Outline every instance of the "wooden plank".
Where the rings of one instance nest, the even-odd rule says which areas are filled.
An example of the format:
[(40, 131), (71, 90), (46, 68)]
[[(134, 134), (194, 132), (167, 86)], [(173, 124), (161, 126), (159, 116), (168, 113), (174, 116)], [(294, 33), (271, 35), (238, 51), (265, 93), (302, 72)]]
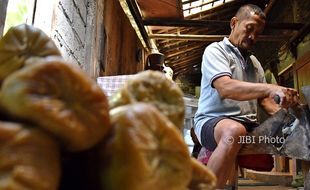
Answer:
[(0, 37), (2, 37), (5, 23), (6, 16), (8, 3), (8, 0), (1, 0), (0, 3)]
[(103, 20), (104, 8), (104, 2), (99, 0), (94, 1), (96, 2), (89, 2), (88, 7), (88, 9), (93, 8), (94, 10), (88, 12), (93, 12), (89, 14), (88, 14), (86, 20), (87, 18), (87, 23), (93, 23), (95, 24), (88, 25), (86, 26), (85, 49), (85, 63), (86, 71), (91, 78), (95, 79), (98, 77), (103, 73), (104, 73), (105, 67), (104, 63), (105, 49), (106, 38), (105, 33)]
[[(201, 58), (199, 57), (193, 57), (189, 58), (184, 61), (178, 63), (178, 65), (174, 64), (171, 67), (174, 69), (172, 70), (178, 71), (183, 69), (187, 67), (189, 66), (187, 65), (193, 65), (201, 63)], [(188, 64), (189, 63), (191, 64)]]
[[(289, 159), (289, 171), (291, 175), (295, 178), (297, 174), (297, 169), (296, 164), (297, 160), (295, 159)], [(303, 162), (302, 160), (301, 162)]]
[(198, 64), (201, 63), (201, 60), (197, 59), (192, 61), (191, 61), (186, 64), (183, 66), (178, 67), (177, 69), (172, 69), (175, 71), (173, 72), (177, 74), (183, 71), (188, 69), (193, 70), (193, 66)]
[(191, 58), (200, 59), (201, 61), (203, 53), (203, 49), (197, 49), (196, 51), (192, 51), (184, 52), (185, 55), (183, 56), (177, 57), (173, 59), (167, 60), (167, 62), (171, 64), (171, 63), (175, 63), (171, 66), (176, 66), (183, 65), (183, 62), (189, 60), (193, 59)]
[[(304, 37), (310, 33), (310, 24), (309, 22), (307, 23), (296, 33), (285, 43), (287, 44), (284, 44), (282, 48), (284, 49), (288, 48), (292, 50), (295, 50), (297, 46), (304, 38)], [(296, 52), (297, 51), (292, 51), (292, 53), (293, 53), (295, 57), (297, 57)]]
[[(211, 42), (223, 40), (224, 37), (228, 37), (228, 35), (198, 35), (174, 34), (151, 34), (150, 33), (149, 38), (158, 39), (163, 39), (178, 40), (182, 40), (201, 41), (207, 41)], [(277, 41), (281, 41), (285, 40), (289, 38), (289, 36), (285, 35), (261, 35), (259, 36), (258, 37), (258, 41), (271, 41), (269, 42)]]
[(183, 18), (182, 6), (179, 0), (155, 0), (157, 1), (151, 0), (137, 0), (137, 2), (142, 13), (143, 18), (148, 19), (152, 18), (179, 19)]
[[(176, 64), (171, 64), (170, 68), (171, 67), (174, 71), (179, 71), (190, 66), (191, 68), (193, 65), (197, 65), (201, 64), (201, 58), (200, 58), (196, 56), (197, 57), (192, 57), (188, 58), (186, 57), (182, 60), (179, 61), (181, 62), (173, 62)], [(177, 64), (179, 65), (176, 65)]]
[(206, 46), (209, 44), (199, 41), (178, 41), (179, 43), (177, 44), (173, 43), (172, 45), (168, 44), (161, 46), (158, 45), (160, 52), (164, 52), (166, 54), (170, 54), (180, 50), (184, 50), (184, 49), (196, 47), (201, 46)]
[(274, 162), (275, 160), (274, 168), (275, 172), (285, 172), (285, 157), (283, 156), (275, 155)]
[(161, 39), (178, 40), (183, 40), (200, 41), (219, 41), (223, 39), (224, 37), (228, 37), (228, 35), (196, 35), (176, 34), (151, 34), (148, 36), (152, 39)]
[[(168, 27), (158, 26), (160, 27), (159, 30), (154, 30), (151, 32), (158, 34), (164, 33), (162, 34), (169, 33), (189, 33), (199, 31), (204, 31), (209, 32), (210, 29), (209, 27), (204, 27), (200, 28), (194, 27)], [(219, 30), (219, 28), (215, 28), (217, 29), (212, 29), (210, 32), (215, 30)], [(224, 20), (226, 20), (225, 18)]]
[(201, 58), (200, 58), (196, 56), (197, 57), (191, 57), (187, 58), (182, 61), (177, 63), (179, 65), (176, 65), (176, 62), (170, 63), (169, 66), (170, 67), (174, 70), (177, 71), (177, 70), (181, 70), (185, 67), (187, 67), (188, 63), (192, 64), (193, 65), (200, 63), (201, 63)]
[(200, 64), (201, 62), (201, 57), (197, 56), (193, 56), (189, 57), (184, 57), (186, 58), (181, 60), (183, 61), (174, 61), (169, 63), (173, 65), (170, 66), (174, 68), (173, 69), (177, 70), (181, 70), (182, 69), (188, 65), (188, 63), (193, 64), (191, 65)]
[[(147, 26), (163, 26), (184, 27), (211, 27), (209, 26), (218, 27), (226, 27), (226, 28), (230, 26), (230, 21), (218, 20), (176, 20), (168, 19), (170, 20), (158, 19), (145, 19), (144, 21), (143, 19), (143, 24)], [(274, 29), (293, 30), (299, 30), (305, 25), (302, 23), (266, 23), (266, 29)]]
[[(179, 33), (175, 32), (167, 32), (163, 34), (170, 34), (168, 33), (173, 34), (180, 34), (184, 35), (182, 34), (191, 35), (199, 35), (203, 34), (203, 35), (207, 34), (210, 35), (217, 34), (221, 31), (219, 29), (211, 30), (210, 30), (206, 28), (200, 29), (196, 29), (196, 30), (191, 28), (190, 30), (184, 31), (182, 29)], [(167, 39), (161, 39), (161, 41), (157, 43), (159, 47), (161, 45), (165, 46), (170, 45), (176, 42), (171, 42), (171, 40)], [(177, 40), (177, 43), (179, 43), (181, 42), (179, 42)], [(157, 34), (159, 33), (155, 33), (153, 34)]]
[(144, 25), (149, 26), (164, 26), (183, 27), (208, 27), (212, 26), (229, 27), (230, 21), (216, 20), (179, 20), (181, 19), (176, 20), (168, 19), (170, 20), (158, 19), (144, 19), (143, 21)]
[[(103, 74), (107, 76), (115, 75), (128, 74), (133, 74), (143, 70), (144, 61), (145, 59), (143, 58), (144, 54), (142, 50), (142, 44), (137, 36), (135, 31), (132, 27), (130, 22), (126, 15), (122, 10), (122, 8), (119, 2), (114, 0), (105, 0), (103, 15), (104, 13), (104, 24), (106, 39), (105, 44), (105, 53), (104, 62), (105, 70)], [(141, 54), (138, 60), (137, 52), (141, 50)]]
[(282, 172), (261, 172), (250, 170), (246, 169), (248, 170), (245, 170), (245, 177), (251, 179), (259, 181), (267, 182), (272, 184), (279, 185), (290, 186), (292, 182), (293, 178), (293, 177), (290, 173)]
[(199, 44), (201, 45), (188, 47), (186, 48), (182, 48), (181, 50), (181, 48), (168, 54), (169, 53), (165, 53), (166, 59), (181, 55), (182, 57), (182, 53), (184, 55), (186, 53), (193, 51), (197, 51), (197, 50), (201, 51), (201, 50), (205, 49), (205, 45), (203, 44)]
[(190, 67), (188, 67), (179, 71), (175, 72), (174, 73), (175, 76), (182, 75), (187, 73), (191, 73), (193, 69)]

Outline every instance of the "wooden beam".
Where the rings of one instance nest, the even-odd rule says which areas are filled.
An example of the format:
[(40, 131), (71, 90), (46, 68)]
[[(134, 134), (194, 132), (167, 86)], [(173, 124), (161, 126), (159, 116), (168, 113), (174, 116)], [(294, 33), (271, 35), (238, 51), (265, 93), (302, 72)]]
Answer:
[(149, 26), (163, 26), (182, 27), (205, 27), (216, 26), (220, 26), (222, 27), (227, 25), (228, 28), (229, 26), (229, 21), (211, 20), (172, 20), (152, 19), (146, 19), (148, 20), (143, 20), (143, 24)]
[(173, 72), (178, 72), (184, 69), (189, 67), (193, 68), (194, 64), (195, 65), (201, 64), (201, 59), (192, 59), (194, 60), (189, 60), (191, 61), (185, 62), (182, 66), (174, 67), (170, 67), (175, 71)]
[[(163, 26), (182, 27), (211, 27), (209, 26), (218, 27), (226, 27), (226, 28), (230, 26), (230, 21), (216, 20), (172, 20), (152, 19), (148, 19), (142, 21), (144, 25), (149, 26)], [(265, 28), (272, 29), (278, 29), (293, 30), (297, 30), (301, 29), (304, 25), (305, 24), (299, 23), (267, 23)]]
[(168, 42), (164, 44), (157, 44), (157, 45), (161, 51), (164, 51), (165, 53), (169, 53), (173, 52), (178, 49), (181, 48), (179, 49), (190, 47), (188, 46), (193, 46), (199, 43), (200, 44), (204, 42), (198, 41), (173, 41), (175, 42), (170, 41), (168, 44)]
[(152, 48), (152, 46), (148, 38), (148, 35), (146, 30), (145, 29), (143, 22), (142, 17), (139, 10), (138, 5), (137, 5), (135, 0), (126, 0), (128, 7), (129, 8), (132, 15), (133, 16), (136, 23), (144, 41), (147, 47), (150, 49)]
[(207, 46), (203, 45), (199, 45), (201, 46), (195, 45), (197, 46), (187, 47), (189, 48), (184, 48), (179, 50), (177, 49), (169, 54), (168, 55), (165, 51), (166, 54), (164, 54), (168, 56), (166, 57), (171, 60), (176, 58), (174, 57), (182, 57), (186, 56), (187, 53), (191, 51), (196, 52), (201, 50), (205, 48)]
[(290, 38), (289, 43), (290, 43), (294, 46), (297, 46), (303, 39), (306, 35), (310, 33), (310, 22), (308, 21), (306, 25), (293, 36)]
[(181, 66), (185, 64), (184, 62), (188, 62), (190, 60), (194, 59), (194, 58), (202, 60), (200, 59), (202, 59), (203, 51), (197, 51), (195, 52), (187, 52), (187, 54), (191, 53), (191, 54), (186, 56), (180, 57), (176, 59), (172, 60), (168, 62), (170, 66), (175, 67)]
[(195, 59), (197, 60), (193, 60), (189, 62), (185, 63), (181, 66), (175, 68), (177, 69), (174, 70), (176, 74), (177, 73), (180, 71), (185, 70), (183, 69), (189, 68), (193, 69), (194, 64), (195, 65), (197, 65), (201, 64), (201, 59)]
[(202, 57), (203, 52), (202, 52), (200, 53), (199, 54), (200, 55), (202, 56), (198, 56), (198, 54), (198, 53), (195, 53), (195, 55), (192, 55), (184, 57), (180, 60), (176, 60), (169, 62), (168, 62), (171, 67), (178, 67), (184, 65), (186, 62), (191, 61), (195, 59), (200, 59), (201, 61)]
[(8, 2), (8, 0), (1, 0), (0, 3), (0, 37), (2, 37), (5, 23), (7, 10)]
[[(208, 42), (218, 41), (222, 40), (224, 37), (228, 37), (228, 35), (187, 35), (169, 34), (152, 34), (148, 37), (155, 39), (161, 39), (180, 40), (201, 41), (210, 41)], [(272, 42), (277, 41), (281, 41), (285, 40), (289, 38), (289, 36), (285, 35), (261, 35), (259, 36), (258, 37), (258, 41), (268, 41)]]
[(265, 15), (267, 16), (276, 2), (276, 0), (270, 0), (270, 1), (267, 6), (264, 10)]
[[(175, 50), (176, 48), (178, 52), (178, 49), (186, 48), (196, 46), (197, 48), (197, 44), (199, 46), (205, 45), (203, 46), (207, 46), (210, 42), (209, 43), (204, 41), (186, 41), (188, 40), (181, 41), (177, 40), (172, 41), (172, 40), (167, 39), (165, 40), (160, 41), (162, 42), (157, 42), (157, 46), (160, 50), (161, 52), (168, 53), (177, 51)], [(200, 34), (198, 33), (200, 32), (207, 33), (203, 31), (205, 30), (198, 29), (198, 30), (194, 30), (196, 31), (190, 34)], [(215, 33), (214, 34), (218, 33), (219, 30), (217, 29), (215, 30), (209, 31), (210, 35), (211, 34)], [(197, 33), (195, 32), (197, 31)]]
[(181, 66), (177, 67), (177, 71), (180, 70), (185, 69), (183, 68), (189, 67), (189, 66), (193, 68), (200, 67), (201, 63), (202, 63), (202, 59), (196, 59), (198, 60), (193, 60), (189, 62), (185, 63)]
[(174, 77), (179, 76), (177, 75), (182, 75), (186, 73), (190, 73), (188, 72), (192, 71), (192, 68), (188, 67), (189, 68), (186, 68), (177, 72), (174, 72)]
[(167, 59), (167, 62), (172, 63), (173, 63), (173, 66), (175, 66), (179, 65), (179, 63), (187, 59), (189, 59), (193, 57), (202, 57), (203, 51), (202, 47), (201, 49), (193, 50), (185, 52), (184, 51), (182, 55), (173, 57), (174, 58)]
[[(188, 28), (191, 29), (186, 31), (182, 31), (179, 33), (174, 32), (176, 33), (168, 32), (163, 34), (188, 34), (193, 35), (208, 34), (208, 35), (219, 34), (221, 32), (220, 29), (216, 28), (218, 29), (209, 30), (206, 28), (195, 29), (193, 28)], [(169, 39), (165, 39), (167, 40), (161, 40), (163, 41), (156, 43), (160, 45), (161, 44), (167, 45), (167, 42), (171, 43)], [(155, 34), (159, 34), (157, 33), (152, 33)]]
[(174, 77), (176, 77), (180, 75), (183, 75), (187, 73), (192, 73), (193, 69), (189, 67), (187, 68), (186, 68), (183, 70), (176, 72), (174, 72)]
[(167, 59), (173, 57), (184, 54), (186, 52), (201, 50), (201, 49), (206, 47), (204, 46), (206, 45), (202, 44), (198, 46), (189, 47), (187, 48), (183, 48), (183, 50), (176, 50), (172, 53), (168, 54), (165, 54), (165, 55)]
[(193, 56), (194, 57), (190, 57), (189, 59), (179, 62), (176, 64), (177, 63), (171, 64), (170, 62), (169, 66), (173, 68), (173, 70), (175, 70), (182, 69), (184, 64), (188, 63), (189, 62), (200, 62), (202, 58), (201, 57)]
[(161, 39), (178, 40), (182, 40), (199, 41), (219, 41), (223, 39), (224, 37), (228, 37), (228, 35), (193, 35), (179, 34), (181, 35), (175, 34), (152, 34), (148, 37), (155, 39)]
[(246, 170), (246, 177), (255, 180), (265, 182), (267, 182), (271, 184), (275, 184), (285, 186), (290, 186), (293, 180), (293, 175), (288, 172), (261, 172), (250, 170)]
[(171, 45), (169, 44), (165, 45), (161, 47), (162, 46), (158, 46), (160, 50), (161, 51), (162, 51), (168, 54), (171, 53), (172, 53), (179, 49), (183, 49), (185, 48), (199, 46), (203, 45), (205, 46), (209, 44), (207, 43), (206, 43), (199, 41), (177, 41), (180, 43)]
[(297, 45), (301, 42), (306, 35), (310, 33), (310, 22), (306, 23), (304, 27), (295, 34), (284, 44), (282, 48), (289, 48), (294, 56), (297, 57), (297, 48), (296, 50)]
[(176, 75), (180, 74), (189, 70), (193, 70), (193, 66), (197, 64), (199, 64), (195, 62), (191, 63), (193, 64), (187, 65), (183, 68), (179, 70), (177, 70), (175, 71), (174, 69), (174, 75)]

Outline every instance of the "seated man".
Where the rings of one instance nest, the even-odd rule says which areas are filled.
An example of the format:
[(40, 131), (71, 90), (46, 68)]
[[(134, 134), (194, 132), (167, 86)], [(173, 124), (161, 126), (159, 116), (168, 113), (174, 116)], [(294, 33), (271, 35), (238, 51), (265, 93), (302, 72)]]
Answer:
[[(248, 51), (256, 41), (258, 35), (262, 33), (265, 23), (265, 15), (259, 7), (250, 4), (241, 7), (230, 22), (231, 32), (228, 38), (224, 38), (223, 41), (213, 43), (206, 48), (203, 57), (201, 69), (202, 70), (201, 93), (199, 100), (198, 109), (195, 116), (195, 133), (199, 141), (204, 147), (213, 152), (208, 162), (207, 166), (214, 172), (218, 179), (217, 184), (217, 189), (223, 189), (234, 164), (237, 155), (241, 147), (241, 143), (237, 143), (240, 136), (245, 136), (254, 127), (258, 126), (257, 118), (256, 114), (257, 110), (257, 102), (259, 102), (269, 114), (273, 114), (282, 107), (286, 108), (296, 103), (296, 100), (298, 95), (296, 90), (266, 83), (263, 70), (257, 59), (252, 55)], [(276, 96), (280, 97), (280, 104), (276, 104), (272, 99)]]

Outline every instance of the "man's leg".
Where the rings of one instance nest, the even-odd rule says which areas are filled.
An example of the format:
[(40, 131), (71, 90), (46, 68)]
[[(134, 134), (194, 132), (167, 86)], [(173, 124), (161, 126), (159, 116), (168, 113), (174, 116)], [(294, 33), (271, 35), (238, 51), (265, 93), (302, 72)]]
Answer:
[(233, 120), (229, 119), (223, 119), (217, 123), (214, 129), (214, 136), (217, 143), (217, 147), (213, 152), (208, 162), (207, 167), (212, 170), (217, 177), (217, 188), (224, 188), (224, 187), (232, 169), (238, 153), (242, 145), (238, 143), (240, 136), (244, 136), (248, 133), (243, 125)]

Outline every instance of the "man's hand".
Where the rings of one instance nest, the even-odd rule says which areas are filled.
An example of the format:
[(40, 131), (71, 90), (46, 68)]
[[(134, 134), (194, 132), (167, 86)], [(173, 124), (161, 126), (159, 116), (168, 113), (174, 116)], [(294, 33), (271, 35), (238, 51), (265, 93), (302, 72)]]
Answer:
[(294, 106), (297, 104), (298, 104), (299, 95), (296, 89), (288, 88), (280, 86), (275, 85), (271, 85), (269, 96), (269, 97), (274, 98), (277, 96), (280, 98), (280, 102), (276, 102), (279, 103), (281, 107), (286, 108), (293, 106)]

